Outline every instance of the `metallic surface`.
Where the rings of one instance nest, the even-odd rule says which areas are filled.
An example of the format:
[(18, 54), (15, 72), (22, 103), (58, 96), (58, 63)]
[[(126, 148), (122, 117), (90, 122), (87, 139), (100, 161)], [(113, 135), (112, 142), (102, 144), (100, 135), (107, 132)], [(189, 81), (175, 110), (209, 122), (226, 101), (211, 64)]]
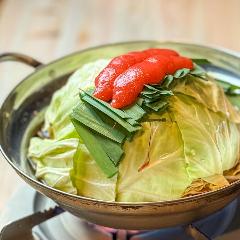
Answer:
[(185, 230), (189, 236), (190, 236), (195, 240), (211, 240), (210, 238), (203, 233), (201, 232), (197, 229), (191, 225), (188, 225)]
[(33, 227), (38, 225), (64, 212), (64, 210), (63, 210), (57, 206), (53, 208), (51, 208), (42, 212), (37, 212), (25, 217), (12, 222), (8, 224), (4, 227), (0, 233), (0, 240), (16, 240), (14, 239), (23, 240), (34, 240), (34, 235), (33, 237), (32, 229)]
[(9, 53), (11, 52), (8, 53), (0, 54), (0, 62), (9, 61), (15, 61), (24, 63), (33, 67), (37, 67), (41, 65), (42, 65), (42, 63), (34, 59), (33, 58), (23, 54), (15, 53)]
[(56, 201), (61, 207), (75, 215), (97, 224), (115, 228), (126, 229), (155, 229), (189, 223), (197, 220), (219, 210), (238, 196), (240, 191), (240, 181), (235, 182), (229, 186), (216, 191), (209, 192), (192, 197), (170, 201), (139, 203), (127, 203), (107, 202), (69, 194), (57, 190), (47, 186), (35, 179), (33, 173), (26, 160), (26, 150), (29, 138), (36, 130), (41, 119), (36, 113), (40, 111), (47, 106), (54, 91), (63, 85), (70, 74), (87, 62), (93, 61), (99, 58), (108, 58), (128, 51), (132, 51), (152, 47), (173, 48), (185, 55), (194, 58), (207, 58), (214, 64), (208, 68), (210, 74), (219, 76), (235, 83), (239, 83), (240, 75), (240, 56), (230, 52), (197, 45), (178, 43), (145, 41), (147, 42), (137, 42), (123, 43), (98, 47), (75, 53), (43, 66), (38, 67), (36, 71), (23, 80), (9, 95), (2, 106), (0, 113), (0, 143), (2, 152), (8, 162), (24, 180), (38, 191)]
[[(115, 234), (110, 234), (110, 229), (107, 228), (108, 232), (102, 227), (86, 223), (86, 222), (79, 218), (67, 212), (65, 212), (57, 217), (52, 218), (33, 228), (33, 234), (36, 240), (54, 240), (58, 239), (71, 240), (107, 240), (118, 239)], [(24, 184), (14, 194), (3, 210), (0, 214), (0, 230), (9, 223), (37, 212), (41, 212), (47, 209), (54, 207), (55, 203), (50, 199), (37, 192), (29, 186)], [(212, 239), (225, 240), (239, 239), (240, 235), (240, 199), (235, 200), (225, 208), (210, 216), (207, 220), (202, 219), (197, 223), (192, 223), (193, 226), (201, 230), (202, 233), (208, 233), (211, 237), (216, 236)], [(132, 232), (127, 235), (134, 235), (126, 239), (133, 240), (148, 239), (155, 240), (159, 239), (164, 240), (177, 239), (185, 240), (189, 238), (184, 234), (180, 226), (174, 229), (173, 228), (161, 229), (143, 233)], [(122, 230), (119, 234), (123, 235), (126, 230)]]

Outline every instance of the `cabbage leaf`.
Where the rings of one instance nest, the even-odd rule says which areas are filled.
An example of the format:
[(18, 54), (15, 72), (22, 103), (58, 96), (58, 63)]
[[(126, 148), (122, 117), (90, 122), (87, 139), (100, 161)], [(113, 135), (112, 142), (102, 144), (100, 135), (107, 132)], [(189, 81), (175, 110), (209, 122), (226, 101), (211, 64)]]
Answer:
[(74, 127), (70, 120), (69, 116), (72, 111), (73, 107), (76, 106), (79, 101), (79, 90), (81, 89), (86, 90), (90, 88), (94, 85), (94, 80), (98, 73), (108, 64), (108, 60), (99, 60), (95, 62), (91, 63), (85, 65), (74, 73), (69, 79), (66, 85), (61, 88), (60, 90), (56, 91), (46, 112), (45, 117), (45, 121), (43, 130), (49, 131), (54, 139), (61, 139), (73, 137), (78, 137)]
[(75, 194), (77, 193), (76, 189), (73, 186), (70, 177), (69, 172), (73, 166), (73, 162), (72, 160), (75, 153), (78, 142), (78, 138), (71, 138), (62, 140), (58, 140), (42, 139), (37, 137), (31, 138), (30, 145), (28, 151), (28, 156), (36, 165), (36, 177), (43, 180), (48, 185), (54, 188), (67, 192)]
[(85, 196), (97, 199), (111, 201), (115, 201), (116, 192), (115, 192), (117, 177), (115, 176), (111, 178), (107, 178), (103, 171), (98, 166), (95, 161), (91, 156), (88, 151), (85, 145), (81, 143), (79, 143), (77, 150), (74, 156), (73, 161), (74, 166), (70, 173), (72, 182), (76, 188), (79, 195)]
[(120, 163), (119, 174), (117, 185), (117, 201), (138, 202), (169, 200), (175, 199), (180, 197), (186, 187), (191, 184), (191, 181), (186, 170), (186, 162), (184, 156), (183, 142), (177, 124), (171, 120), (167, 113), (163, 116), (159, 116), (159, 118), (165, 118), (165, 121), (161, 122), (157, 121), (143, 123), (143, 130), (137, 133), (132, 142), (127, 142), (125, 145), (125, 151), (126, 155), (121, 164)]

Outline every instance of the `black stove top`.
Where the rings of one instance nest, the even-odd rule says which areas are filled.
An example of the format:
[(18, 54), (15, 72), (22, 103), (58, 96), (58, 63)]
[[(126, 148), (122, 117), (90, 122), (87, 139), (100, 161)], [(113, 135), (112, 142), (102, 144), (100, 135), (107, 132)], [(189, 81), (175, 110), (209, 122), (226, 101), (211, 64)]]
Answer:
[[(199, 230), (204, 237), (203, 239), (226, 240), (235, 240), (240, 239), (240, 199), (237, 199), (220, 211), (206, 218), (194, 223), (189, 226), (162, 229), (151, 231), (132, 231), (128, 232), (124, 230), (117, 231), (88, 223), (66, 212), (34, 228), (33, 232), (36, 240), (74, 240), (78, 239), (85, 240), (107, 240), (111, 239), (120, 240), (139, 240), (143, 239), (148, 240), (190, 240), (194, 239), (186, 233), (192, 230), (194, 231)], [(10, 222), (31, 214), (35, 212), (42, 211), (56, 205), (54, 202), (38, 193), (24, 184), (14, 195), (0, 216), (0, 231), (6, 224)], [(199, 236), (195, 239), (202, 239)]]

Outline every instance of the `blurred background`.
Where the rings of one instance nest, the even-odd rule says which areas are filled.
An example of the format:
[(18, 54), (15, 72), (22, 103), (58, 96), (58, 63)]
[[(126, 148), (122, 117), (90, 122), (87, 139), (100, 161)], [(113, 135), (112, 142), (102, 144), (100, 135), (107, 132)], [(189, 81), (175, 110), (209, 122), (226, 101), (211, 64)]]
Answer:
[[(234, 0), (120, 0), (7, 0), (0, 0), (0, 53), (11, 51), (25, 53), (45, 63), (72, 52), (96, 45), (122, 41), (139, 40), (166, 40), (190, 42), (226, 48), (240, 52), (240, 0)], [(0, 101), (1, 103), (10, 90), (25, 76), (33, 71), (32, 69), (17, 63), (0, 63)], [(16, 188), (22, 183), (20, 179), (0, 155), (0, 212)]]

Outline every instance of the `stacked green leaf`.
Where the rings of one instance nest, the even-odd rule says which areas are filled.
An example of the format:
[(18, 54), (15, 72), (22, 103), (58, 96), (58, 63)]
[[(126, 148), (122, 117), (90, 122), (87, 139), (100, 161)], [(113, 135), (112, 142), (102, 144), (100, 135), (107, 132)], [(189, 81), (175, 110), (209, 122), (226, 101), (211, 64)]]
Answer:
[[(94, 159), (105, 174), (109, 177), (111, 177), (117, 173), (118, 169), (117, 167), (123, 154), (124, 154), (122, 147), (123, 144), (126, 139), (131, 139), (134, 133), (141, 128), (140, 122), (135, 121), (140, 118), (138, 111), (138, 115), (134, 115), (134, 110), (130, 116), (130, 109), (126, 112), (112, 108), (110, 105), (91, 96), (89, 93), (82, 91), (80, 94), (80, 102), (73, 110), (71, 117), (73, 123), (79, 135), (82, 139)], [(141, 118), (145, 113), (143, 111)]]

